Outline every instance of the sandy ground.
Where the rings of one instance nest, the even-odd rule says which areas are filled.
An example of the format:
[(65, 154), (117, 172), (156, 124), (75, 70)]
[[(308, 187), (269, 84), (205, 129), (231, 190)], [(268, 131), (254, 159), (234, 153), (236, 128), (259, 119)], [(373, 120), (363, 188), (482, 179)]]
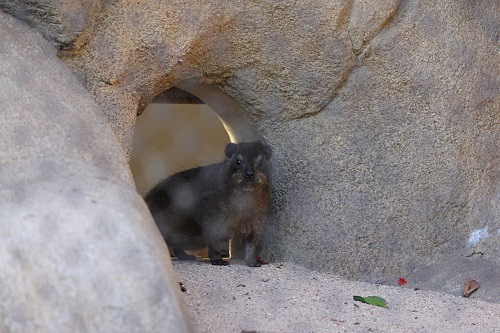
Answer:
[[(197, 261), (193, 262), (173, 260), (174, 269), (187, 290), (183, 294), (189, 309), (196, 332), (212, 332), (216, 333), (235, 332), (288, 332), (440, 332), (500, 332), (500, 304), (491, 303), (475, 300), (473, 295), (469, 298), (458, 297), (447, 294), (428, 291), (413, 290), (410, 283), (402, 287), (394, 287), (349, 281), (330, 274), (312, 271), (290, 263), (274, 263), (258, 268), (250, 268), (239, 262), (232, 261), (231, 265), (223, 267), (211, 265), (208, 261)], [(353, 295), (368, 296), (373, 294), (387, 299), (388, 309), (353, 301)]]

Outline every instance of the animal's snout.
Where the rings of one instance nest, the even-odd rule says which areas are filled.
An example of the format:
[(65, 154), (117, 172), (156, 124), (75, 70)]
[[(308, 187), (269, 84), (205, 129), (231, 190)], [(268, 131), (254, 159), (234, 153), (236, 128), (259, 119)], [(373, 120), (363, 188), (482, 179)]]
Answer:
[(245, 175), (245, 179), (253, 179), (255, 174), (253, 170), (251, 169), (246, 169), (244, 175)]

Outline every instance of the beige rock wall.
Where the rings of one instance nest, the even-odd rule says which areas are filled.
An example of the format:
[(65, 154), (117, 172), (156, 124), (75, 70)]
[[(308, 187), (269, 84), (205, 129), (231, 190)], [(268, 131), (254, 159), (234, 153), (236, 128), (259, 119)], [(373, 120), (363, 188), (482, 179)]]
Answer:
[(465, 247), (471, 232), (486, 225), (498, 229), (498, 70), (495, 45), (498, 3), (488, 1), (471, 5), (464, 2), (420, 3), (391, 1), (323, 1), (312, 7), (308, 2), (235, 2), (221, 6), (216, 2), (152, 3), (145, 7), (128, 1), (104, 7), (107, 19), (96, 28), (94, 38), (77, 53), (62, 58), (76, 70), (107, 113), (123, 145), (129, 147), (128, 134), (135, 113), (160, 90), (183, 80), (190, 79), (220, 87), (237, 102), (256, 129), (275, 149), (275, 199), (274, 216), (265, 245), (268, 256), (296, 261), (312, 267), (334, 271), (350, 277), (375, 281), (384, 279)]
[(470, 233), (487, 225), (494, 230), (487, 242), (498, 238), (499, 220), (499, 109), (497, 52), (494, 30), (487, 30), (485, 12), (493, 12), (495, 5), (467, 6), (454, 2), (442, 8), (431, 8), (431, 4), (406, 2), (400, 6), (396, 16), (364, 48), (344, 85), (326, 107), (313, 117), (286, 122), (276, 130), (264, 131), (272, 141), (284, 143), (278, 151), (280, 163), (276, 178), (277, 187), (287, 200), (277, 205), (277, 233), (281, 238), (276, 245), (270, 240), (270, 251), (279, 248), (284, 256), (319, 269), (328, 269), (354, 278), (372, 281), (387, 281), (396, 274), (406, 275), (418, 266), (467, 246)]

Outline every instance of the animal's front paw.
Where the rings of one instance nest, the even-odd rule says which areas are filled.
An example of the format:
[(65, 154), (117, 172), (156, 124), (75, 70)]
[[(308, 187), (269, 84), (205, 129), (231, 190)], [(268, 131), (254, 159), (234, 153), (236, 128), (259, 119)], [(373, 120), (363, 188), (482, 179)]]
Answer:
[(211, 260), (212, 265), (227, 266), (229, 265), (229, 262), (222, 259), (217, 259), (215, 260)]

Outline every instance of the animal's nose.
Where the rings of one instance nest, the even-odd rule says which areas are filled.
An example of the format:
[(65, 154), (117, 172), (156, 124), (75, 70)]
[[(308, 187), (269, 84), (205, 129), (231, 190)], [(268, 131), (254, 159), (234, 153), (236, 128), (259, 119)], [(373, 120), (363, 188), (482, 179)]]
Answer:
[(254, 177), (254, 171), (252, 169), (249, 169), (245, 170), (245, 177), (246, 179), (250, 179)]

